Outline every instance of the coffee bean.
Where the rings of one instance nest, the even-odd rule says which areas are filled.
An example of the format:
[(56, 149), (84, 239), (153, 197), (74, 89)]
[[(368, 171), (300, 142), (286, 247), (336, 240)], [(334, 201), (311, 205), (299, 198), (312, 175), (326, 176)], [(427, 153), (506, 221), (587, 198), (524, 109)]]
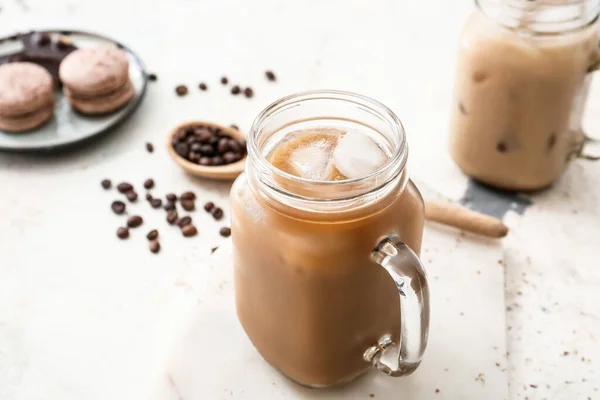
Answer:
[(205, 91), (208, 89), (207, 85), (204, 83), (200, 83), (199, 86), (200, 90)]
[(230, 127), (236, 130), (239, 130), (239, 127), (237, 125), (233, 124), (231, 124)]
[[(196, 133), (196, 137), (199, 143), (202, 144), (208, 144), (212, 136), (213, 136), (211, 132), (205, 129), (204, 129), (202, 130), (201, 130)], [(195, 151), (199, 151), (199, 149), (197, 150), (193, 150)]]
[(218, 207), (216, 207), (212, 209), (211, 212), (212, 215), (215, 220), (219, 220), (223, 218), (224, 213), (222, 209)]
[(216, 156), (212, 158), (211, 164), (214, 166), (219, 166), (224, 164), (224, 161), (222, 157), (220, 156)]
[(188, 91), (188, 90), (187, 86), (183, 85), (178, 85), (175, 90), (177, 95), (179, 96), (183, 96), (187, 95)]
[(146, 197), (146, 200), (151, 202), (153, 199), (152, 195), (149, 193), (147, 193), (145, 197)]
[(105, 189), (110, 189), (112, 185), (112, 183), (109, 179), (105, 179), (101, 181), (101, 186)]
[(197, 142), (193, 144), (192, 144), (190, 148), (192, 152), (200, 153), (202, 145), (198, 142)]
[(158, 78), (156, 74), (152, 73), (148, 75), (148, 80), (153, 81), (157, 81)]
[(130, 191), (125, 194), (127, 198), (130, 202), (136, 202), (138, 197), (138, 194), (134, 191)]
[(238, 158), (236, 154), (232, 152), (228, 152), (224, 154), (223, 159), (225, 163), (226, 164), (230, 164), (238, 160)]
[(117, 231), (117, 236), (121, 239), (125, 239), (129, 237), (129, 232), (128, 228), (124, 227), (119, 227)]
[(151, 240), (149, 244), (149, 248), (151, 252), (155, 254), (159, 252), (160, 250), (160, 245), (158, 241), (156, 240)]
[(175, 146), (175, 150), (178, 155), (184, 158), (185, 158), (188, 156), (189, 150), (189, 146), (185, 143), (179, 143)]
[(118, 200), (112, 202), (111, 207), (114, 213), (119, 215), (124, 213), (126, 209), (126, 206), (124, 202)]
[(182, 200), (181, 203), (182, 208), (187, 211), (193, 211), (195, 208), (195, 204), (194, 200)]
[(213, 147), (211, 145), (207, 144), (203, 145), (202, 145), (200, 149), (200, 154), (201, 152), (202, 156), (210, 156), (214, 155), (215, 152)]
[(127, 220), (127, 226), (131, 228), (139, 227), (143, 222), (143, 221), (142, 217), (136, 215), (131, 217)]
[(195, 226), (190, 224), (191, 225), (185, 225), (182, 229), (182, 233), (184, 237), (191, 237), (196, 235), (197, 234), (197, 230)]
[(150, 153), (152, 153), (154, 151), (154, 147), (152, 143), (148, 142), (146, 144), (146, 150)]
[(180, 196), (181, 200), (194, 200), (196, 199), (196, 195), (192, 192), (190, 191), (186, 191)]
[(117, 190), (121, 193), (125, 194), (126, 193), (133, 190), (133, 186), (131, 184), (124, 182), (122, 183), (121, 183), (117, 186)]
[(177, 224), (179, 227), (183, 227), (192, 223), (192, 218), (189, 216), (183, 216), (185, 217), (180, 218), (177, 220)]
[(232, 152), (237, 153), (241, 152), (242, 148), (241, 148), (239, 143), (235, 140), (234, 139), (230, 139), (229, 142), (229, 148)]
[(230, 140), (227, 138), (224, 137), (219, 140), (217, 149), (220, 154), (223, 154), (230, 150)]
[(244, 154), (246, 151), (246, 141), (243, 139), (238, 139), (237, 142), (241, 149)]
[(204, 166), (208, 166), (211, 165), (211, 159), (208, 157), (201, 157), (199, 160), (199, 164)]
[(221, 139), (215, 135), (214, 135), (209, 139), (208, 144), (212, 146), (216, 146), (218, 142)]
[(150, 189), (154, 187), (155, 183), (153, 180), (154, 179), (149, 178), (144, 182), (144, 186), (146, 189)]
[(170, 202), (176, 202), (177, 200), (177, 196), (175, 194), (171, 193), (170, 193), (166, 195), (166, 199)]
[(173, 202), (168, 201), (164, 206), (164, 209), (167, 211), (175, 210), (176, 208), (175, 203)]
[(254, 94), (253, 89), (249, 87), (248, 87), (244, 89), (244, 95), (248, 98), (252, 98)]
[(156, 239), (159, 235), (158, 230), (154, 229), (149, 232), (148, 232), (147, 236), (146, 236), (148, 240), (152, 240)]
[(178, 217), (178, 214), (176, 210), (171, 210), (167, 213), (167, 217), (166, 218), (168, 223), (172, 225), (173, 224), (177, 221)]
[(158, 198), (156, 199), (152, 199), (150, 202), (151, 206), (156, 209), (160, 208), (162, 205), (162, 200)]
[(220, 235), (224, 237), (229, 237), (231, 234), (231, 229), (228, 227), (222, 227), (220, 230)]
[(189, 155), (189, 160), (196, 163), (200, 160), (201, 157), (199, 153), (194, 152), (190, 152)]
[(214, 203), (212, 202), (207, 202), (204, 206), (204, 210), (208, 212), (211, 212), (215, 207)]
[(224, 85), (228, 84), (228, 78), (226, 76), (222, 76), (224, 77), (221, 77), (220, 82)]
[(192, 126), (188, 126), (183, 128), (184, 135), (186, 138), (190, 138), (195, 134), (195, 130)]
[(241, 92), (241, 88), (237, 85), (236, 85), (232, 87), (231, 92), (233, 95), (237, 95)]
[(275, 75), (272, 71), (269, 70), (264, 73), (269, 81), (274, 81), (276, 80), (276, 76)]

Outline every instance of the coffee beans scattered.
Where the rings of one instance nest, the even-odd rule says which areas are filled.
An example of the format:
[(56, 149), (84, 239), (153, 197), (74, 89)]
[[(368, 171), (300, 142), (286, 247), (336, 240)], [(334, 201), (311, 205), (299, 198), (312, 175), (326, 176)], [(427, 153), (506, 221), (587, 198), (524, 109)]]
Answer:
[(154, 151), (154, 147), (152, 143), (148, 142), (146, 144), (146, 150), (150, 153), (152, 153)]
[(191, 237), (196, 235), (197, 234), (197, 230), (195, 226), (190, 224), (189, 225), (185, 225), (182, 229), (182, 233), (184, 237)]
[(131, 216), (127, 221), (127, 226), (131, 228), (135, 228), (140, 226), (141, 224), (142, 226), (143, 221), (142, 217), (135, 215), (136, 216)]
[(236, 95), (238, 95), (241, 91), (241, 90), (240, 86), (236, 85), (231, 88), (231, 94)]
[(221, 77), (220, 81), (223, 85), (227, 85), (228, 83), (228, 78), (226, 76), (222, 76), (224, 77)]
[(181, 97), (187, 95), (188, 91), (188, 90), (187, 86), (183, 85), (178, 85), (175, 90), (177, 95)]
[(165, 205), (164, 204), (164, 209), (167, 211), (175, 210), (176, 207), (174, 202), (167, 201)]
[(228, 227), (222, 227), (220, 230), (220, 235), (224, 237), (229, 237), (231, 234), (231, 229)]
[(125, 194), (126, 193), (133, 190), (133, 186), (131, 184), (124, 182), (122, 183), (121, 183), (117, 186), (117, 190), (121, 193)]
[(210, 212), (215, 208), (215, 204), (212, 202), (207, 202), (204, 206), (205, 211)]
[(151, 199), (150, 202), (151, 206), (156, 209), (160, 208), (162, 205), (162, 200), (160, 199)]
[(117, 230), (117, 234), (118, 238), (123, 239), (125, 239), (129, 237), (129, 232), (128, 228), (123, 227), (119, 227)]
[(126, 207), (125, 203), (119, 200), (115, 201), (112, 202), (111, 207), (114, 213), (119, 215), (124, 213), (126, 209)]
[(147, 193), (145, 197), (146, 197), (146, 200), (151, 202), (153, 199), (152, 195), (149, 193)]
[(127, 198), (130, 202), (134, 202), (137, 201), (138, 195), (135, 191), (130, 191), (126, 193), (125, 194)]
[(153, 229), (146, 236), (148, 240), (153, 240), (157, 238), (159, 234), (158, 231), (159, 230)]
[(178, 219), (177, 222), (176, 222), (179, 227), (183, 227), (192, 223), (192, 218), (189, 216), (185, 216), (183, 217)]
[(148, 80), (151, 81), (157, 81), (158, 78), (156, 74), (152, 73), (151, 72), (148, 76)]
[(265, 73), (266, 76), (269, 81), (276, 81), (276, 77), (274, 73), (272, 71), (268, 70)]
[(160, 250), (160, 245), (158, 241), (156, 240), (151, 240), (149, 244), (149, 248), (151, 252), (155, 254), (159, 252)]
[(207, 85), (204, 83), (200, 83), (199, 86), (200, 90), (205, 91), (208, 89)]
[(216, 166), (233, 163), (242, 159), (246, 153), (246, 142), (242, 139), (237, 139), (233, 137), (220, 128), (213, 126), (191, 125), (183, 127), (173, 135), (171, 143), (176, 153), (180, 156), (193, 163), (205, 166)]
[(244, 88), (244, 95), (248, 98), (252, 98), (254, 94), (253, 89), (249, 87), (248, 86), (245, 90)]
[(112, 185), (112, 183), (109, 179), (105, 179), (101, 181), (101, 186), (105, 189), (110, 189)]
[(171, 193), (167, 194), (166, 197), (167, 201), (172, 202), (176, 202), (177, 200), (177, 196), (175, 194)]
[(153, 188), (155, 184), (153, 179), (149, 178), (144, 183), (144, 188), (149, 189)]
[(194, 200), (182, 200), (181, 203), (182, 208), (187, 211), (193, 211), (195, 208), (195, 204)]
[(172, 225), (178, 220), (178, 214), (176, 210), (169, 210), (166, 218), (168, 223)]

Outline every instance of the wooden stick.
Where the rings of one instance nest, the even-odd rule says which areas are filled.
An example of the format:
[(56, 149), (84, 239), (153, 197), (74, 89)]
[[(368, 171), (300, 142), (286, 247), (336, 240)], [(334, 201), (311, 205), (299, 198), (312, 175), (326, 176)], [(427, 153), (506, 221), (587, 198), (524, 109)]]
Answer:
[(474, 233), (494, 238), (500, 238), (506, 236), (508, 232), (508, 228), (500, 219), (483, 214), (460, 206), (428, 200), (425, 200), (425, 209), (426, 219)]

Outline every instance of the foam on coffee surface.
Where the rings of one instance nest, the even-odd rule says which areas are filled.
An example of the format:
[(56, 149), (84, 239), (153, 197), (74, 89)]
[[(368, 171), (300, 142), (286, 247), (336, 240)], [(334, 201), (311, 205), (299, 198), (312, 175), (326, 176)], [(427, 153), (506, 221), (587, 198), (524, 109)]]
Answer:
[(307, 179), (321, 181), (333, 181), (360, 178), (368, 175), (380, 168), (389, 159), (383, 150), (367, 135), (355, 130), (345, 132), (337, 129), (322, 129), (318, 130), (291, 132), (271, 152), (267, 158), (270, 163), (283, 171), (293, 175)]

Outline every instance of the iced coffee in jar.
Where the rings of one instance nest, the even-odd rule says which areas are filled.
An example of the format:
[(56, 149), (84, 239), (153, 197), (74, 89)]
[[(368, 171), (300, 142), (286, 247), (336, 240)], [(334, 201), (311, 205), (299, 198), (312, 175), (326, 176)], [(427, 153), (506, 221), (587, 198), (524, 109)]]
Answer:
[(600, 61), (598, 23), (600, 0), (502, 0), (476, 0), (477, 9), (466, 22), (460, 38), (455, 92), (451, 115), (450, 152), (455, 161), (466, 174), (491, 185), (510, 190), (533, 190), (548, 186), (558, 178), (570, 160), (575, 157), (594, 158), (586, 152), (587, 139), (582, 130), (582, 118), (592, 72), (596, 70)]
[(249, 156), (245, 172), (234, 183), (231, 194), (235, 289), (238, 317), (250, 340), (268, 363), (296, 382), (313, 387), (325, 387), (350, 381), (374, 367), (391, 376), (407, 375), (418, 367), (427, 343), (429, 319), (429, 301), (427, 277), (419, 258), (424, 224), (424, 205), (418, 190), (410, 180), (406, 168), (408, 149), (403, 128), (397, 117), (380, 102), (351, 93), (322, 91), (297, 94), (275, 102), (257, 117), (248, 137)]

